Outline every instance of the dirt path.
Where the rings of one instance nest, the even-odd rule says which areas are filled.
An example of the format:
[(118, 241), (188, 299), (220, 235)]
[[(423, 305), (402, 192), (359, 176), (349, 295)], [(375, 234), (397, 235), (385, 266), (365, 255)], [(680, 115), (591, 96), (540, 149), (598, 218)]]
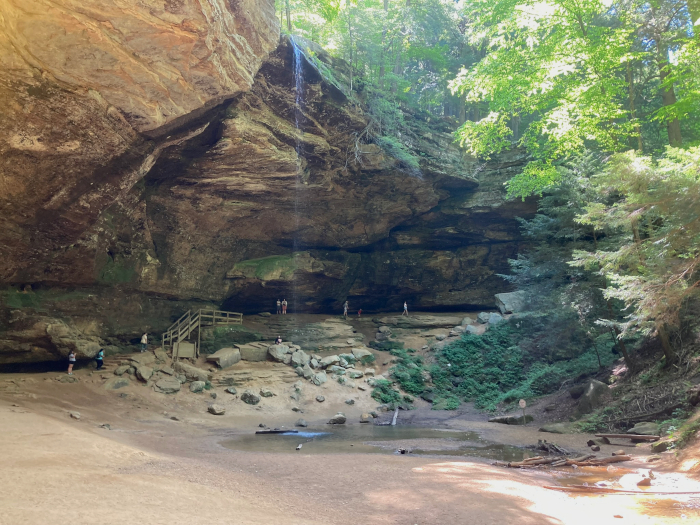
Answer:
[[(536, 524), (677, 523), (683, 514), (700, 522), (700, 514), (687, 507), (673, 507), (667, 499), (631, 496), (575, 497), (541, 488), (556, 481), (550, 474), (503, 469), (477, 461), (453, 461), (448, 458), (371, 454), (276, 454), (243, 452), (226, 449), (220, 444), (228, 434), (254, 431), (261, 416), (276, 417), (276, 411), (256, 411), (218, 418), (204, 414), (196, 395), (165, 397), (134, 385), (126, 399), (86, 381), (65, 385), (48, 379), (47, 374), (15, 376), (15, 388), (0, 393), (0, 483), (0, 524), (119, 524), (141, 522), (152, 524), (186, 523), (191, 524), (462, 524)], [(479, 431), (484, 438), (515, 444), (530, 443), (538, 435), (533, 428), (510, 427), (447, 417), (440, 426)], [(556, 436), (562, 445), (578, 443), (584, 436)], [(68, 410), (80, 410), (81, 420), (70, 419)], [(175, 412), (181, 421), (168, 419)], [(111, 431), (99, 426), (109, 422)], [(309, 417), (321, 419), (321, 412)]]

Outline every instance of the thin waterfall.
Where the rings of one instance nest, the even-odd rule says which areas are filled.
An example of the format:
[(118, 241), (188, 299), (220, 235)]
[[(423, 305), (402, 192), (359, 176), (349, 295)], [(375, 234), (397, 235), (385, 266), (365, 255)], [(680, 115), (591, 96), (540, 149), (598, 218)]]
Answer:
[[(302, 188), (302, 160), (304, 157), (303, 144), (301, 138), (303, 131), (300, 125), (303, 118), (304, 86), (303, 67), (303, 53), (295, 41), (293, 36), (290, 36), (290, 41), (293, 49), (294, 57), (293, 63), (295, 84), (295, 105), (294, 110), (296, 133), (295, 137), (296, 143), (296, 172), (294, 194), (294, 227), (292, 245), (293, 255), (300, 251), (299, 235), (300, 217), (301, 209), (300, 200)], [(296, 314), (299, 310), (299, 302), (295, 272), (292, 277), (292, 298), (291, 302), (292, 308)]]

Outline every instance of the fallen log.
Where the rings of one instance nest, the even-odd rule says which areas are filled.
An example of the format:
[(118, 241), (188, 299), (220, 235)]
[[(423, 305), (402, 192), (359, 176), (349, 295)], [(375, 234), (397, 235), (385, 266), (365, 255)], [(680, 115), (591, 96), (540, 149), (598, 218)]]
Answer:
[(550, 464), (563, 458), (555, 457), (550, 458), (543, 458), (532, 461), (526, 461), (526, 460), (518, 462), (508, 462), (507, 466), (511, 468), (515, 468), (528, 467), (532, 466)]
[(576, 492), (604, 494), (637, 495), (687, 495), (700, 494), (700, 491), (686, 492), (654, 491), (635, 491), (582, 485), (573, 485), (569, 486), (542, 486), (546, 489), (567, 492)]
[(632, 460), (631, 456), (627, 455), (623, 456), (615, 456), (607, 458), (599, 459), (590, 459), (582, 461), (567, 460), (567, 466), (599, 466), (614, 463), (628, 461)]
[(660, 439), (660, 436), (652, 436), (633, 434), (595, 434), (595, 436), (607, 439), (628, 439), (644, 441), (655, 441)]

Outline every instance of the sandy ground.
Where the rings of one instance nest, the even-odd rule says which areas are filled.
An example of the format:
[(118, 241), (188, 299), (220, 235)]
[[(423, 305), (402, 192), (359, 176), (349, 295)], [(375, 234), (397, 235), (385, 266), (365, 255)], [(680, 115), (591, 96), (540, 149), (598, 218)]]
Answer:
[[(418, 524), (537, 524), (678, 523), (683, 520), (700, 523), (699, 500), (689, 496), (573, 496), (542, 487), (568, 481), (572, 470), (551, 473), (503, 469), (478, 459), (382, 454), (284, 454), (244, 452), (226, 449), (220, 443), (233, 434), (254, 432), (261, 421), (273, 426), (292, 424), (299, 414), (290, 411), (290, 401), (274, 398), (259, 409), (231, 401), (225, 417), (206, 414), (207, 396), (181, 392), (174, 396), (157, 395), (139, 384), (117, 391), (105, 391), (98, 375), (79, 370), (80, 383), (62, 384), (52, 379), (57, 373), (0, 376), (0, 484), (0, 524), (120, 524), (140, 522), (152, 524)], [(487, 423), (481, 415), (466, 410), (459, 413), (431, 412), (421, 408), (405, 418), (429, 423), (431, 427), (475, 431), (484, 439), (515, 445), (534, 443), (544, 436), (568, 448), (584, 450), (587, 436), (542, 434), (534, 427), (512, 427)], [(337, 410), (344, 409), (352, 425), (372, 401), (361, 393), (355, 406), (349, 407), (341, 401), (348, 394), (338, 385), (326, 387), (327, 403), (314, 403), (317, 391), (308, 386), (300, 403), (310, 424), (322, 423)], [(700, 484), (670, 471), (657, 474), (676, 490), (700, 490)], [(631, 482), (640, 477), (637, 470), (650, 468), (641, 458), (622, 469), (598, 474), (603, 478), (629, 472)], [(68, 416), (71, 409), (81, 412), (79, 421)], [(107, 422), (112, 430), (100, 427)]]

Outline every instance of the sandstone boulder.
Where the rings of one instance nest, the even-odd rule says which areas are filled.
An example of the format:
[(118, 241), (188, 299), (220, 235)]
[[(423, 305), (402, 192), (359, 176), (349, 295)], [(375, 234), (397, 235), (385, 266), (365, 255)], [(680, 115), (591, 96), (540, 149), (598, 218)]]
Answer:
[(481, 324), (485, 324), (488, 323), (489, 319), (490, 313), (486, 312), (482, 312), (477, 315), (477, 322)]
[(342, 413), (339, 412), (331, 418), (328, 422), (328, 424), (345, 424), (347, 417)]
[(118, 366), (114, 371), (114, 375), (121, 376), (129, 371), (130, 365), (120, 365), (122, 366)]
[(180, 361), (176, 361), (173, 365), (175, 371), (184, 375), (188, 381), (203, 381), (205, 382), (211, 380), (211, 374), (206, 371), (184, 362)]
[(162, 378), (155, 382), (154, 387), (154, 391), (165, 394), (173, 394), (179, 392), (181, 388), (181, 384), (176, 378), (170, 377)]
[(301, 418), (295, 422), (295, 426), (297, 427), (301, 427), (303, 428), (308, 427), (308, 425), (305, 419)]
[(364, 358), (368, 358), (369, 356), (373, 356), (372, 352), (366, 349), (360, 348), (353, 348), (352, 350), (352, 354), (356, 360), (360, 361)]
[(525, 293), (521, 291), (517, 291), (515, 292), (495, 294), (496, 305), (502, 314), (506, 314), (519, 312), (523, 310), (525, 303)]
[(319, 395), (315, 398), (317, 402), (321, 403), (325, 401), (325, 397), (321, 395)]
[(326, 383), (327, 379), (327, 375), (325, 372), (321, 371), (316, 373), (311, 377), (311, 381), (314, 385), (319, 386), (322, 384)]
[(320, 364), (322, 368), (325, 368), (332, 365), (339, 363), (340, 359), (337, 355), (330, 355), (332, 356), (327, 356), (321, 359)]
[(260, 396), (266, 398), (273, 397), (277, 394), (275, 394), (268, 388), (261, 388), (259, 392)]
[(303, 367), (309, 363), (311, 358), (307, 353), (302, 350), (298, 350), (292, 354), (291, 362), (293, 366), (298, 367)]
[(371, 415), (367, 413), (363, 413), (360, 418), (360, 423), (369, 423), (373, 419)]
[(227, 348), (223, 348), (211, 355), (207, 356), (207, 361), (215, 362), (219, 369), (224, 369), (234, 365), (240, 361), (241, 361), (241, 353), (239, 348), (234, 348), (231, 347)]
[(348, 370), (347, 372), (347, 376), (351, 379), (356, 379), (360, 378), (364, 376), (364, 372), (357, 370)]
[(286, 355), (290, 353), (290, 348), (285, 345), (271, 345), (268, 349), (268, 354), (271, 360), (278, 362), (284, 362)]
[(206, 384), (206, 382), (202, 381), (195, 381), (191, 383), (189, 388), (191, 392), (196, 393), (200, 393), (204, 391)]
[(488, 324), (491, 325), (495, 325), (505, 320), (500, 314), (496, 313), (491, 313), (488, 318)]
[(589, 383), (584, 394), (580, 397), (576, 412), (579, 415), (587, 414), (600, 407), (606, 402), (609, 395), (609, 388), (605, 383), (592, 379)]
[(208, 407), (208, 412), (214, 415), (224, 415), (226, 410), (223, 406), (217, 404), (213, 404)]
[(262, 398), (250, 390), (246, 390), (241, 396), (240, 399), (247, 404), (252, 405), (257, 405)]
[(655, 423), (651, 422), (640, 422), (626, 432), (629, 434), (644, 435), (652, 435), (654, 436), (659, 435), (660, 429), (659, 425)]
[(148, 381), (154, 373), (154, 369), (148, 366), (142, 365), (136, 368), (136, 376), (143, 381)]
[(229, 387), (225, 389), (225, 393), (226, 392), (233, 395), (237, 394), (237, 391), (235, 387)]
[(115, 390), (123, 388), (130, 385), (130, 380), (125, 377), (116, 377), (109, 380), (104, 384), (104, 388), (110, 390)]

